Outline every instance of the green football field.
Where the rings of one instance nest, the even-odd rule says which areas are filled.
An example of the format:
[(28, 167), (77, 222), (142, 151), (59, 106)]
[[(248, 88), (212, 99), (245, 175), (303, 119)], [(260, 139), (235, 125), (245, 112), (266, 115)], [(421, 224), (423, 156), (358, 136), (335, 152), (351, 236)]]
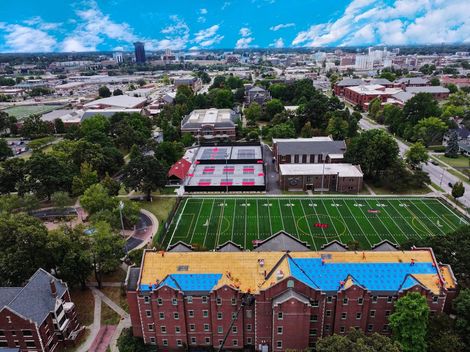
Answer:
[(163, 241), (166, 246), (182, 241), (189, 244), (199, 244), (208, 249), (212, 249), (230, 240), (248, 249), (253, 248), (253, 241), (262, 240), (279, 231), (283, 230), (309, 244), (313, 250), (319, 250), (323, 244), (336, 240), (345, 243), (356, 241), (365, 249), (385, 239), (399, 244), (410, 238), (446, 234), (468, 222), (440, 200), (433, 198), (366, 198), (345, 197), (323, 198), (303, 197), (281, 198), (262, 197), (192, 198), (183, 199), (174, 216)]

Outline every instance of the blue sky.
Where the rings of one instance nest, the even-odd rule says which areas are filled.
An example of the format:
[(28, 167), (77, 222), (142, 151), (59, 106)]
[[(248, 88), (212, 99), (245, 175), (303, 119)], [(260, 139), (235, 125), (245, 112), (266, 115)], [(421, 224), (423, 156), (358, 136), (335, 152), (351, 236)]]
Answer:
[(0, 0), (0, 52), (71, 52), (109, 50), (130, 50), (134, 41), (145, 41), (147, 49), (161, 50), (166, 49), (256, 48), (309, 47), (355, 45), (396, 45), (470, 42), (470, 0), (464, 0), (174, 0), (170, 1), (154, 0)]

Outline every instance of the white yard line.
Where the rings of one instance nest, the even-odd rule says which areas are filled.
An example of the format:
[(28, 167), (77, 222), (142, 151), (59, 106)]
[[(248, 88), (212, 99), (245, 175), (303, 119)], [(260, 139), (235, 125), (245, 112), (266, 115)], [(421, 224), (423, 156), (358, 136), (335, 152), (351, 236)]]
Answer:
[(193, 243), (193, 238), (195, 233), (196, 227), (197, 229), (197, 224), (200, 217), (200, 215), (204, 205), (204, 198), (200, 206), (200, 207), (196, 221), (195, 226), (194, 226), (190, 240), (190, 243)]
[(305, 219), (305, 220), (307, 223), (308, 227), (310, 231), (310, 236), (312, 240), (312, 242), (315, 248), (315, 251), (317, 251), (317, 248), (314, 237), (313, 236), (313, 232), (309, 222), (303, 205), (303, 201), (301, 199), (300, 201), (301, 207), (303, 211)]
[(172, 235), (169, 242), (168, 241), (168, 245), (169, 247), (172, 243), (176, 230), (177, 229), (182, 216), (184, 212), (186, 206), (189, 200), (190, 199), (186, 199), (182, 210), (179, 215), (179, 217), (175, 225), (175, 227), (173, 231)]
[(207, 221), (208, 223), (206, 231), (206, 234), (204, 238), (203, 245), (205, 248), (206, 239), (207, 241), (208, 233), (209, 229), (212, 216), (214, 204), (215, 203), (215, 199), (213, 199), (211, 210), (211, 212)]
[[(357, 224), (362, 234), (366, 239), (370, 246), (372, 247), (372, 244), (369, 239), (368, 236), (360, 224), (357, 220), (356, 217), (351, 210), (348, 204), (344, 199), (343, 201), (345, 204), (348, 211)], [(358, 204), (356, 200), (354, 200), (355, 204)], [(353, 234), (352, 237), (356, 240)]]

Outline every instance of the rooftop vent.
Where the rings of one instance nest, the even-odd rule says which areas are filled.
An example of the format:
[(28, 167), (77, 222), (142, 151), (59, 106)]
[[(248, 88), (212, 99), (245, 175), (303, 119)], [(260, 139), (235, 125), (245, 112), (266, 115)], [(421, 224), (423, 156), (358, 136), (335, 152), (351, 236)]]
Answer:
[(179, 272), (184, 271), (188, 271), (189, 267), (188, 265), (181, 265), (177, 266), (177, 271)]

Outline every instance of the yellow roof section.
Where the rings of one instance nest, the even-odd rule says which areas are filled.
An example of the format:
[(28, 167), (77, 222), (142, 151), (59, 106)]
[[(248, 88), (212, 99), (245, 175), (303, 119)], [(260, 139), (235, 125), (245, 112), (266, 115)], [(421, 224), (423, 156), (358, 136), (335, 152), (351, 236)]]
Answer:
[(440, 267), (441, 275), (445, 281), (446, 285), (446, 288), (455, 289), (456, 287), (456, 283), (454, 280), (453, 276), (449, 267), (445, 265), (441, 266)]
[[(228, 285), (245, 292), (250, 291), (254, 293), (266, 289), (280, 280), (291, 275), (289, 264), (285, 252), (166, 252), (146, 251), (143, 262), (139, 284), (146, 285), (153, 285), (157, 280), (161, 283), (169, 274), (222, 274), (222, 277), (214, 288)], [(429, 250), (416, 250), (414, 251), (356, 251), (334, 252), (323, 251), (319, 252), (292, 252), (288, 254), (293, 258), (319, 258), (323, 256), (325, 264), (332, 263), (409, 263), (414, 262), (433, 263), (433, 258)], [(439, 277), (435, 274), (415, 274), (415, 278), (437, 295), (440, 289)], [(455, 284), (448, 268), (444, 266), (440, 270), (448, 288), (454, 288)], [(351, 278), (345, 283), (348, 288), (352, 283)], [(187, 270), (177, 270), (181, 266), (187, 266)], [(271, 277), (264, 277), (272, 271)]]

